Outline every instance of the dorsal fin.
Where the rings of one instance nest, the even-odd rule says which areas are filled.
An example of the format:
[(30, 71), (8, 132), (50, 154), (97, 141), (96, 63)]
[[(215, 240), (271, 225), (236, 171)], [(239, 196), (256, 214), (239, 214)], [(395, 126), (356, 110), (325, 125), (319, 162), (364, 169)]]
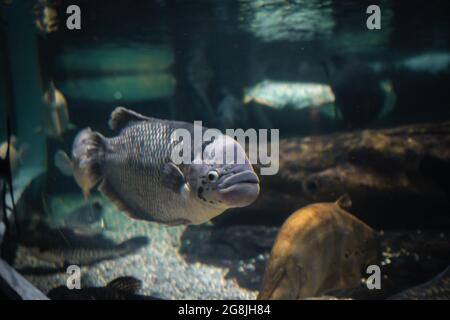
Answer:
[(108, 283), (107, 286), (108, 288), (113, 289), (120, 291), (125, 292), (132, 294), (136, 293), (140, 290), (142, 286), (142, 282), (138, 279), (135, 278), (131, 276), (124, 276), (115, 279)]
[(346, 193), (339, 197), (339, 198), (336, 202), (337, 205), (341, 208), (345, 210), (350, 210), (352, 206), (352, 202), (350, 197), (348, 193)]
[(128, 126), (130, 122), (145, 121), (152, 121), (153, 119), (142, 115), (131, 110), (127, 109), (123, 107), (117, 107), (111, 114), (110, 120), (109, 121), (109, 125), (112, 130), (119, 130)]

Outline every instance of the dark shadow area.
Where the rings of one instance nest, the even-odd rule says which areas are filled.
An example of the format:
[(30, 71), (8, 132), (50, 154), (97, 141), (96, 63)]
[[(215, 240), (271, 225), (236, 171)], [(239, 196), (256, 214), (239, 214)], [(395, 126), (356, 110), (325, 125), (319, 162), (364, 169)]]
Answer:
[(205, 226), (190, 226), (184, 233), (181, 239), (181, 246), (178, 252), (190, 263), (199, 262), (229, 269), (227, 277), (236, 279), (240, 286), (253, 290), (257, 290), (265, 267), (267, 256), (271, 249), (278, 229), (274, 227), (256, 226), (234, 226), (217, 228)]

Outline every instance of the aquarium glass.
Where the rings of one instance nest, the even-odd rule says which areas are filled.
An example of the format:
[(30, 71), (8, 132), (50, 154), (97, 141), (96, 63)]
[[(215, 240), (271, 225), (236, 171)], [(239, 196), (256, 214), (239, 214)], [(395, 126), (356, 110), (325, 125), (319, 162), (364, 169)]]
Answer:
[[(47, 298), (56, 299), (290, 299), (321, 298), (384, 299), (390, 298), (449, 299), (450, 229), (450, 22), (444, 1), (270, 0), (113, 0), (4, 0), (0, 2), (0, 122), (1, 190), (1, 259)], [(229, 145), (234, 152), (231, 163), (219, 162), (219, 155)], [(206, 128), (219, 129), (208, 138)], [(174, 154), (188, 156), (177, 163)]]

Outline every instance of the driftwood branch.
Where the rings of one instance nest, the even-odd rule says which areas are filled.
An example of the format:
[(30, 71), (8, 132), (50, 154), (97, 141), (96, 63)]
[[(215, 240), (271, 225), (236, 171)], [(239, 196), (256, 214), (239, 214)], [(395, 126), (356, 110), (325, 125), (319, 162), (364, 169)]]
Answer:
[(308, 204), (316, 202), (334, 201), (342, 194), (349, 193), (353, 202), (352, 213), (374, 227), (386, 228), (393, 227), (416, 227), (420, 228), (437, 227), (441, 228), (450, 226), (450, 203), (449, 199), (450, 183), (450, 122), (435, 124), (419, 124), (386, 129), (358, 131), (300, 138), (289, 138), (280, 140), (279, 174), (272, 176), (261, 176), (261, 194), (257, 201), (249, 207), (232, 211), (219, 217), (216, 222), (225, 224), (239, 222), (271, 224), (280, 224), (294, 211)]

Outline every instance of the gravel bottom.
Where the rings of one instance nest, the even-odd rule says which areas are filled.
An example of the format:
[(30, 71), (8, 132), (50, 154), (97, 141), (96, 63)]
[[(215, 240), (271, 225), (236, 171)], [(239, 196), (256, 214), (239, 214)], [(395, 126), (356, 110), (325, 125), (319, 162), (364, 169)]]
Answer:
[[(81, 267), (82, 287), (101, 287), (118, 277), (133, 276), (143, 281), (143, 286), (139, 294), (154, 296), (166, 299), (255, 299), (278, 228), (263, 226), (214, 226), (210, 225), (169, 227), (131, 219), (116, 210), (110, 202), (103, 198), (97, 197), (103, 204), (105, 224), (104, 235), (118, 243), (137, 236), (147, 236), (150, 243), (134, 253), (121, 258), (106, 260), (94, 265)], [(382, 290), (368, 290), (363, 280), (359, 287), (335, 292), (331, 295), (343, 299), (385, 299), (399, 292), (430, 280), (450, 264), (449, 255), (450, 249), (449, 234), (445, 232), (412, 230), (380, 232), (382, 259), (380, 263), (382, 275)], [(65, 272), (44, 275), (24, 274), (29, 280), (45, 293), (58, 286), (65, 285), (68, 277)], [(82, 202), (80, 198), (67, 196), (56, 199), (50, 204), (55, 222), (73, 209), (80, 206)], [(28, 248), (20, 247), (15, 263), (16, 269), (44, 267), (53, 267), (49, 263), (36, 258)]]
[[(143, 281), (142, 289), (139, 294), (156, 296), (167, 299), (255, 299), (257, 292), (240, 287), (235, 279), (226, 279), (229, 269), (196, 262), (188, 262), (178, 253), (180, 246), (180, 240), (187, 226), (170, 227), (130, 219), (116, 210), (114, 206), (104, 199), (100, 199), (104, 205), (104, 215), (107, 228), (104, 232), (104, 235), (118, 242), (137, 236), (147, 236), (151, 242), (136, 253), (117, 259), (103, 261), (91, 266), (81, 266), (82, 286), (103, 286), (118, 277), (125, 276), (133, 276)], [(39, 275), (25, 274), (24, 276), (45, 293), (51, 289), (61, 285), (65, 285), (68, 277), (67, 273), (57, 273), (49, 275)], [(27, 247), (19, 247), (15, 265), (17, 269), (26, 268), (47, 267), (52, 265), (33, 256)], [(69, 207), (81, 204), (78, 199), (67, 197), (67, 199), (58, 198), (56, 202)], [(67, 207), (63, 211), (69, 211)]]

